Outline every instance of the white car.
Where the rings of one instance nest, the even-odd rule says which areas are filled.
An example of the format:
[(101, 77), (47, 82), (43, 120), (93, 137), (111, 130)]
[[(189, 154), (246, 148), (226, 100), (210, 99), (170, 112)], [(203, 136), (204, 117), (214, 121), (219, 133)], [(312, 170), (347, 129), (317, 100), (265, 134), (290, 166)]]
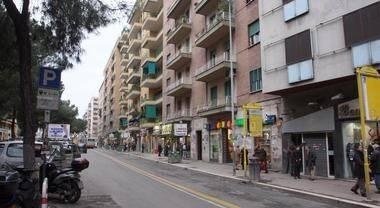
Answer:
[[(21, 141), (8, 141), (4, 142), (0, 142), (0, 167), (6, 163), (12, 166), (23, 166), (23, 142)], [(39, 158), (42, 147), (43, 142), (35, 142), (36, 162), (41, 162), (41, 159)]]

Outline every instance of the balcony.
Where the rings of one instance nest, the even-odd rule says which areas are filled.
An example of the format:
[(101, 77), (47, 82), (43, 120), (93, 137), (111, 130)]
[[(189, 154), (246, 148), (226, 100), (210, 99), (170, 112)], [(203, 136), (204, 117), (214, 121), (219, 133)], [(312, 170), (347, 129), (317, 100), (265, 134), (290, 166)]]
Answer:
[(136, 85), (133, 85), (132, 87), (128, 89), (127, 95), (127, 99), (131, 99), (132, 100), (139, 96), (140, 94), (140, 87)]
[(136, 54), (140, 52), (140, 51), (142, 40), (140, 37), (138, 37), (134, 39), (130, 42), (130, 45), (127, 51), (130, 55), (132, 53)]
[(127, 66), (129, 61), (127, 55), (122, 55), (122, 58), (120, 64), (122, 66)]
[(158, 88), (162, 87), (162, 77), (163, 79), (162, 71), (160, 71), (154, 74), (143, 73), (142, 78), (141, 87), (152, 88)]
[(128, 18), (128, 22), (131, 26), (134, 22), (138, 21), (141, 15), (142, 11), (142, 2), (140, 1), (135, 1), (135, 3)]
[(136, 107), (132, 107), (132, 105), (130, 105), (128, 106), (128, 110), (127, 114), (132, 116), (136, 116), (138, 113), (139, 112), (137, 108)]
[(158, 12), (160, 13), (146, 13), (146, 15), (143, 20), (142, 30), (143, 28), (143, 30), (156, 31), (156, 32), (161, 30), (163, 26), (163, 11), (162, 9)]
[(129, 29), (126, 27), (122, 30), (121, 35), (121, 41), (127, 41), (128, 39), (129, 33)]
[[(196, 35), (195, 45), (198, 47), (207, 48), (211, 46), (216, 44), (220, 39), (229, 35), (229, 17), (228, 13), (224, 12), (220, 12), (222, 13), (217, 14), (214, 20), (207, 25), (205, 29)], [(232, 28), (234, 28), (234, 21), (232, 18)]]
[(119, 119), (123, 119), (121, 118), (126, 119), (128, 118), (127, 112), (125, 111), (121, 111), (119, 117)]
[(191, 24), (188, 17), (183, 17), (178, 21), (176, 22), (175, 27), (170, 29), (167, 34), (167, 42), (170, 44), (176, 44), (178, 43), (186, 37), (187, 37), (190, 35), (191, 29)]
[(227, 96), (221, 99), (217, 99), (211, 100), (207, 103), (203, 105), (198, 106), (197, 109), (198, 116), (203, 117), (205, 117), (222, 113), (231, 112), (231, 97), (229, 96)]
[(125, 69), (125, 67), (123, 67), (120, 75), (120, 79), (122, 80), (123, 79), (127, 79), (128, 75), (128, 74)]
[(133, 23), (133, 25), (131, 27), (128, 38), (130, 40), (137, 38), (139, 35), (140, 33), (141, 35), (142, 24), (141, 20), (138, 22)]
[(162, 30), (157, 34), (153, 35), (153, 34), (154, 33), (150, 32), (145, 33), (145, 36), (143, 37), (142, 48), (144, 48), (152, 50), (156, 50), (162, 47), (163, 37), (163, 32)]
[(180, 96), (186, 93), (190, 93), (192, 89), (192, 85), (191, 78), (187, 77), (185, 78), (180, 79), (175, 82), (171, 84), (167, 87), (166, 92), (168, 96)]
[[(226, 52), (222, 55), (208, 61), (207, 64), (198, 69), (196, 72), (195, 78), (197, 81), (208, 82), (228, 76), (229, 76), (230, 64), (229, 54)], [(236, 62), (233, 62), (233, 68), (236, 68)]]
[(130, 122), (129, 121), (127, 130), (130, 132), (140, 131), (140, 126), (139, 122)]
[[(206, 16), (218, 8), (218, 4), (221, 2), (218, 0), (199, 0), (199, 2), (195, 3), (195, 5), (194, 9), (195, 13), (200, 14)], [(228, 4), (227, 5), (228, 7)]]
[(186, 109), (182, 110), (179, 110), (173, 113), (168, 115), (167, 118), (168, 121), (171, 122), (187, 121), (191, 121), (192, 119), (191, 113), (190, 109)]
[(139, 83), (141, 75), (140, 77), (140, 70), (138, 69), (130, 69), (129, 73), (128, 74), (128, 79), (126, 81), (127, 84), (135, 84)]
[(157, 94), (159, 95), (156, 95), (152, 98), (142, 98), (141, 101), (141, 106), (144, 107), (142, 106), (152, 105), (156, 106), (157, 105), (161, 105), (162, 103), (162, 94)]
[(141, 118), (140, 121), (140, 127), (143, 128), (153, 128), (156, 124), (161, 122), (161, 119), (159, 118)]
[(163, 4), (163, 0), (145, 0), (142, 4), (142, 9), (144, 12), (155, 13), (159, 12), (162, 8)]
[(122, 54), (126, 54), (128, 50), (128, 46), (129, 48), (128, 44), (125, 43), (127, 42), (125, 42), (121, 43), (120, 53), (121, 52)]
[(121, 92), (127, 92), (128, 90), (128, 89), (127, 85), (123, 84), (121, 84), (120, 91)]
[(183, 67), (188, 65), (191, 62), (192, 56), (190, 49), (186, 47), (184, 47), (178, 52), (177, 52), (175, 56), (171, 57), (168, 58), (167, 63), (167, 68), (170, 69), (174, 70), (183, 69)]
[(129, 62), (128, 63), (126, 67), (129, 68), (136, 68), (140, 67), (141, 58), (140, 55), (130, 54)]
[(126, 106), (128, 103), (126, 97), (121, 96), (119, 101), (119, 105), (124, 106)]
[(173, 0), (172, 4), (170, 6), (167, 11), (167, 17), (170, 18), (176, 19), (182, 15), (190, 5), (191, 4), (191, 0)]

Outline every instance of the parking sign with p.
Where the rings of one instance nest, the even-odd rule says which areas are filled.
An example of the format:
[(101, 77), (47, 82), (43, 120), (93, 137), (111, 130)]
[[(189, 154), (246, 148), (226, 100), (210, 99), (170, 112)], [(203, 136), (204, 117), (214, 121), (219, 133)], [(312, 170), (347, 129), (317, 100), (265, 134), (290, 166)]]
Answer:
[(40, 68), (39, 81), (39, 87), (41, 88), (56, 89), (60, 89), (61, 87), (61, 69), (46, 67), (42, 67)]

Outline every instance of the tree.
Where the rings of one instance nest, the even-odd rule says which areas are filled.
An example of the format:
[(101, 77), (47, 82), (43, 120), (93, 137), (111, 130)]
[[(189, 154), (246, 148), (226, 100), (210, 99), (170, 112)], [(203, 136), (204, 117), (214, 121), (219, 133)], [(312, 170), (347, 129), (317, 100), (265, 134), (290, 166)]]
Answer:
[(86, 130), (87, 122), (86, 120), (78, 118), (75, 118), (71, 123), (71, 127), (70, 129), (71, 133), (80, 133), (85, 131)]
[[(80, 46), (81, 40), (85, 38), (85, 34), (93, 32), (98, 28), (107, 24), (111, 21), (111, 9), (99, 0), (67, 0), (63, 1), (51, 0), (43, 0), (33, 8), (43, 17), (39, 20), (31, 19), (30, 4), (30, 0), (23, 0), (20, 11), (13, 0), (3, 0), (7, 15), (12, 20), (14, 28), (13, 36), (16, 41), (17, 49), (17, 62), (16, 67), (18, 71), (19, 79), (19, 90), (22, 116), (21, 121), (23, 125), (24, 161), (24, 167), (27, 169), (32, 169), (34, 164), (34, 146), (36, 126), (34, 111), (35, 111), (34, 93), (33, 88), (34, 81), (32, 73), (32, 50), (33, 34), (31, 28), (32, 23), (38, 25), (38, 31), (42, 41), (50, 48), (57, 52), (47, 59), (52, 64), (59, 65), (64, 68), (70, 65), (70, 60), (80, 61), (80, 56), (83, 51)], [(56, 59), (64, 61), (56, 63)]]

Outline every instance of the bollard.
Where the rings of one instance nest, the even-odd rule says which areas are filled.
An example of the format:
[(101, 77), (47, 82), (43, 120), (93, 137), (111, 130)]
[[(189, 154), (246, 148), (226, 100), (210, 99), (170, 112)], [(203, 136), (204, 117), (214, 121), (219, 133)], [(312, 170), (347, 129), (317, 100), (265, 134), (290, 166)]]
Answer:
[(41, 204), (41, 208), (48, 208), (48, 193), (47, 195), (48, 190), (47, 192), (48, 186), (48, 179), (46, 178), (45, 177), (43, 183), (42, 187), (42, 191)]

